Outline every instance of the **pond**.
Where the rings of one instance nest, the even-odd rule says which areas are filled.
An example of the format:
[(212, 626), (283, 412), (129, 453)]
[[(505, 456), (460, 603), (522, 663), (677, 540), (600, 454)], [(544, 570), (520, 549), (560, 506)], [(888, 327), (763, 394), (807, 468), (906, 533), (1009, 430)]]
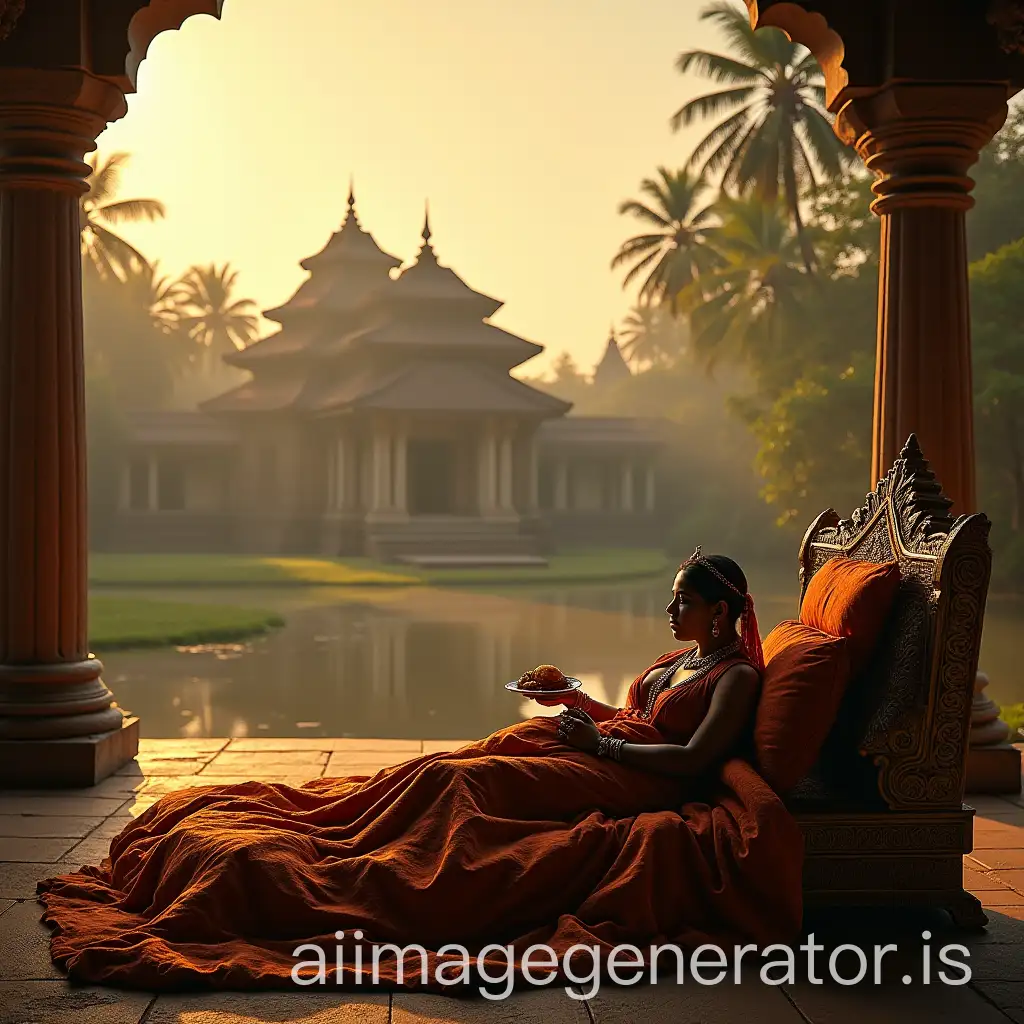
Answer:
[[(666, 625), (667, 582), (657, 579), (625, 584), (541, 588), (518, 586), (499, 591), (432, 587), (391, 589), (149, 589), (137, 592), (139, 598), (219, 602), (281, 611), (287, 625), (271, 635), (240, 644), (196, 648), (110, 652), (104, 655), (105, 677), (123, 708), (142, 717), (144, 736), (335, 736), (458, 739), (481, 736), (527, 716), (558, 713), (506, 692), (502, 685), (536, 663), (549, 662), (582, 679), (590, 695), (621, 706), (633, 677), (675, 643)], [(1010, 599), (990, 599), (981, 664), (992, 680), (989, 692), (999, 703), (1024, 701), (1024, 682), (1018, 674), (1017, 638), (1024, 620), (1024, 602)], [(796, 610), (796, 582), (751, 579), (763, 635)]]

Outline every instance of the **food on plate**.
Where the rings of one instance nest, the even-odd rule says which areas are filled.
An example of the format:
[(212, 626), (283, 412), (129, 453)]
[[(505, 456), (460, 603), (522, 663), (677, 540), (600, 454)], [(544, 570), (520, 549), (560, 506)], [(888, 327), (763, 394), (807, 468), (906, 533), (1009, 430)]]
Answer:
[(566, 677), (555, 665), (543, 664), (524, 673), (518, 681), (520, 688), (525, 690), (552, 691), (566, 689), (568, 685)]

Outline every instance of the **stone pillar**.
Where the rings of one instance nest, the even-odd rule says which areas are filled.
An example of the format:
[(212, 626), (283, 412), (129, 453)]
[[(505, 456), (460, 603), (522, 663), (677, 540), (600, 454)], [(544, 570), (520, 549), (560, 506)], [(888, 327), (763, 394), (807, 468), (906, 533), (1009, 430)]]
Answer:
[(654, 511), (655, 507), (655, 472), (653, 466), (647, 465), (645, 473), (645, 486), (644, 503), (645, 511), (649, 513)]
[(534, 516), (539, 513), (539, 469), (538, 442), (535, 434), (530, 437), (528, 442), (527, 463), (527, 498), (529, 514)]
[(565, 458), (557, 460), (555, 467), (554, 496), (554, 508), (559, 511), (564, 511), (568, 509), (568, 468)]
[(881, 256), (871, 481), (872, 488), (892, 464), (911, 433), (916, 435), (956, 514), (975, 512), (975, 488), (970, 331), (965, 216), (972, 203), (973, 180), (966, 173), (1006, 118), (1006, 85), (998, 83), (935, 84), (906, 82), (889, 84), (876, 93), (847, 101), (838, 112), (837, 131), (862, 157), (867, 167), (878, 176), (872, 209), (881, 219)]
[(378, 427), (373, 434), (372, 493), (371, 504), (371, 511), (378, 512), (390, 509), (392, 504), (391, 473), (391, 441), (390, 436)]
[(494, 433), (489, 430), (480, 437), (478, 483), (478, 503), (481, 516), (492, 514), (496, 511), (498, 503), (498, 460), (497, 441)]
[(627, 460), (622, 467), (621, 490), (621, 499), (620, 503), (621, 511), (628, 513), (633, 512), (633, 467), (631, 462)]
[(102, 664), (89, 655), (87, 621), (87, 521), (79, 199), (89, 170), (83, 159), (108, 121), (126, 113), (121, 89), (84, 71), (71, 68), (47, 71), (0, 68), (0, 377), (0, 635), (0, 786), (90, 786), (136, 755), (139, 723), (125, 716), (100, 678)]
[(159, 464), (156, 454), (150, 453), (148, 457), (148, 478), (147, 511), (151, 513), (159, 510), (160, 505), (159, 500)]
[(335, 442), (334, 465), (334, 485), (333, 508), (338, 511), (344, 510), (348, 504), (348, 491), (347, 476), (348, 470), (347, 447), (347, 439), (343, 436), (338, 436)]
[(408, 480), (407, 459), (407, 435), (403, 430), (394, 437), (392, 505), (395, 510), (403, 514), (407, 514), (407, 484)]
[(514, 507), (513, 496), (513, 446), (512, 437), (507, 434), (503, 434), (500, 439), (499, 450), (498, 495), (498, 507), (505, 512), (512, 511)]

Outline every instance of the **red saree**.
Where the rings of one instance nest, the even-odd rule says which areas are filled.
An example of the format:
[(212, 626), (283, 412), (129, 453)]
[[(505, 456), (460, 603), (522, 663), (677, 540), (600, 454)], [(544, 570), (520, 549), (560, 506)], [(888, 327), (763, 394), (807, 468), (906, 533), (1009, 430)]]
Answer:
[[(419, 756), (367, 778), (319, 779), (300, 788), (261, 782), (191, 789), (163, 797), (117, 835), (103, 864), (39, 883), (45, 921), (53, 926), (51, 957), (76, 980), (155, 990), (198, 986), (241, 989), (291, 985), (297, 946), (314, 942), (326, 951), (328, 984), (370, 984), (369, 953), (357, 978), (352, 932), (362, 929), (361, 945), (420, 943), (428, 952), (427, 987), (440, 991), (435, 972), (441, 945), (459, 942), (473, 956), (491, 942), (514, 946), (517, 972), (521, 953), (533, 943), (546, 943), (560, 958), (574, 942), (599, 947), (599, 959), (618, 943), (682, 945), (784, 942), (800, 934), (802, 843), (798, 827), (774, 793), (745, 761), (734, 757), (703, 784), (648, 773), (577, 750), (557, 740), (555, 718), (539, 717), (518, 723), (453, 752)], [(704, 679), (661, 694), (650, 723), (638, 717), (644, 673), (633, 682), (626, 707), (598, 729), (639, 742), (685, 741), (701, 721), (725, 662)], [(382, 956), (378, 980), (388, 988), (398, 985), (395, 958)], [(404, 987), (421, 987), (421, 960), (406, 960)], [(346, 947), (341, 971), (336, 968), (337, 947)], [(486, 957), (484, 964), (504, 965), (506, 959)]]

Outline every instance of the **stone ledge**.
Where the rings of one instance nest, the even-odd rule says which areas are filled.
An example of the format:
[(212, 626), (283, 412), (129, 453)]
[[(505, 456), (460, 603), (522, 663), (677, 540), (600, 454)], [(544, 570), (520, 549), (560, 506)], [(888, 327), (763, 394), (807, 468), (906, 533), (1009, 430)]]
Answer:
[(94, 786), (133, 759), (138, 754), (139, 734), (139, 718), (127, 717), (119, 729), (104, 733), (66, 739), (46, 740), (39, 739), (25, 740), (8, 739), (0, 740), (0, 787), (75, 789)]

